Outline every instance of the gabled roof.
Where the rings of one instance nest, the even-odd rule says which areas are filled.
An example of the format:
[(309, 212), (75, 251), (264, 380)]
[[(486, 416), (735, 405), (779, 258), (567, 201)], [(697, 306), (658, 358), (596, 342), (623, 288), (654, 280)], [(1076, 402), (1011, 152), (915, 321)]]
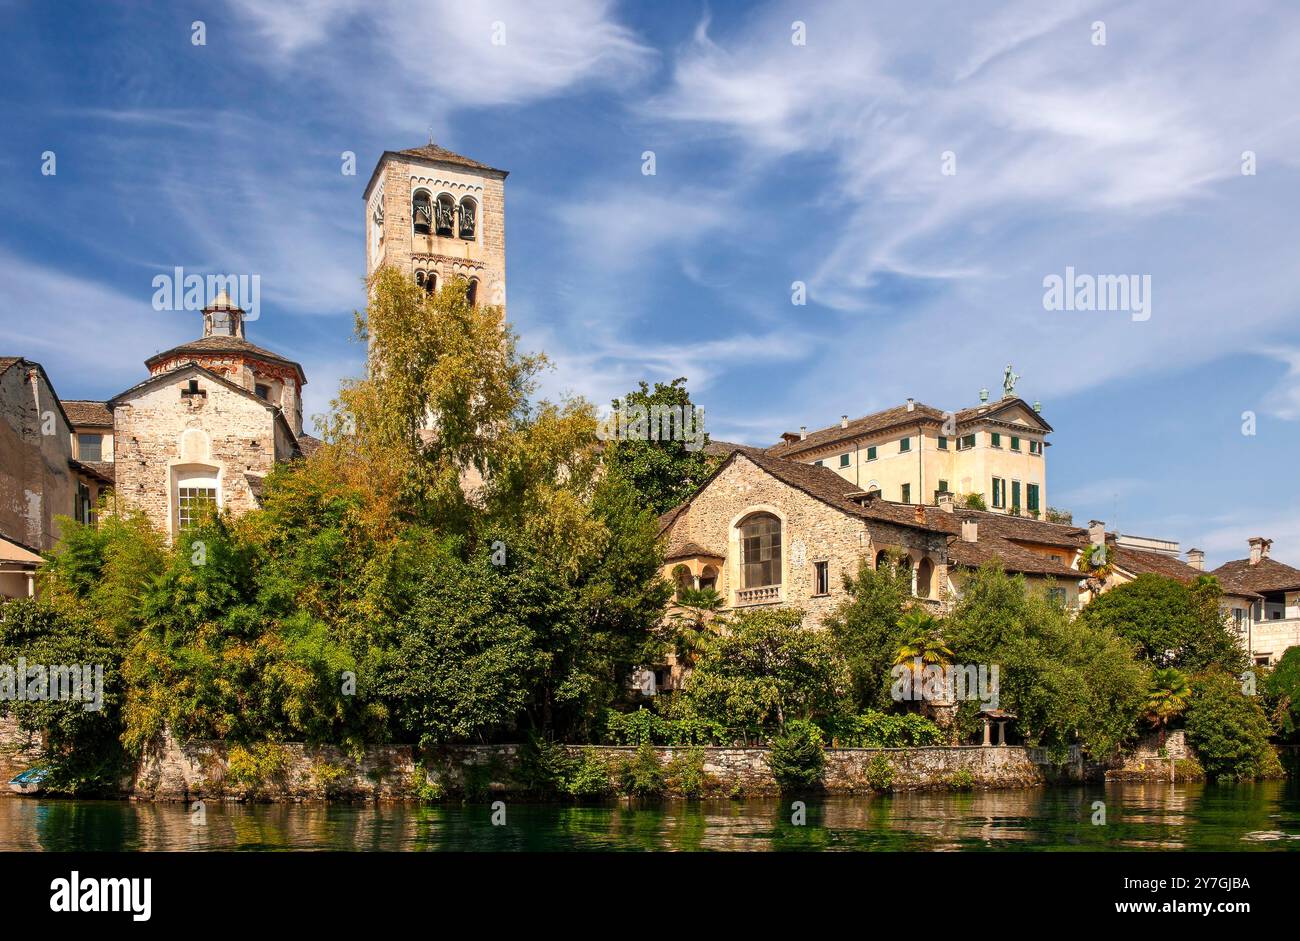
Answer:
[[(947, 413), (921, 402), (914, 402), (911, 407), (900, 405), (849, 421), (846, 427), (838, 424), (811, 432), (803, 439), (785, 440), (767, 449), (768, 453), (785, 457), (886, 431), (894, 428), (913, 427), (919, 424), (941, 425), (947, 417)], [(1054, 429), (1028, 404), (1018, 397), (1009, 397), (954, 413), (956, 425), (955, 436), (959, 436), (969, 425), (987, 422), (1014, 426), (1010, 422), (1000, 420), (999, 416), (1016, 407), (1022, 408), (1037, 424), (1032, 429), (1046, 434)]]
[(112, 412), (107, 406), (107, 402), (88, 400), (63, 400), (63, 404), (70, 421), (74, 426), (85, 427), (104, 427), (111, 428), (113, 424)]
[(300, 364), (254, 344), (241, 337), (223, 336), (209, 336), (182, 344), (149, 357), (144, 364), (151, 369), (158, 363), (174, 358), (189, 355), (204, 355), (238, 354), (293, 368), (297, 373), (301, 384), (306, 385), (305, 372)]
[(1217, 577), (1225, 591), (1238, 593), (1229, 589), (1241, 589), (1247, 592), (1261, 593), (1300, 590), (1300, 570), (1270, 558), (1263, 558), (1253, 566), (1248, 559), (1235, 560), (1223, 564), (1211, 573)]
[(54, 403), (57, 407), (66, 424), (71, 429), (73, 424), (51, 380), (41, 364), (21, 357), (0, 357), (0, 376), (16, 365), (23, 365), (27, 367), (36, 369), (42, 377), (53, 398)]
[[(1186, 584), (1194, 582), (1197, 577), (1212, 574), (1196, 568), (1174, 557), (1161, 553), (1111, 545), (1110, 549), (1115, 565), (1123, 572), (1130, 575), (1153, 574), (1171, 578)], [(1248, 597), (1257, 597), (1255, 593), (1250, 591), (1232, 590), (1220, 578), (1220, 584), (1226, 593)]]
[(113, 409), (126, 400), (135, 398), (145, 390), (157, 384), (173, 382), (192, 372), (200, 375), (264, 407), (287, 432), (289, 439), (297, 445), (297, 439), (279, 407), (261, 398), (254, 393), (234, 383), (212, 371), (194, 362), (189, 362), (169, 371), (152, 376), (108, 400), (108, 407)]

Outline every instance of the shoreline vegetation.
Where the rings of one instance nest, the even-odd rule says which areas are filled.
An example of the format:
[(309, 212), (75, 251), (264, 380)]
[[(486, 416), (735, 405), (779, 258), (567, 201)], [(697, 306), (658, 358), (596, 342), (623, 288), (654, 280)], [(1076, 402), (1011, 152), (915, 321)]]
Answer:
[[(317, 418), (325, 444), (315, 453), (267, 476), (260, 508), (238, 517), (208, 513), (170, 544), (139, 515), (103, 513), (95, 529), (63, 519), (62, 540), (43, 568), (39, 596), (0, 607), (0, 663), (101, 665), (100, 708), (46, 697), (0, 698), (0, 713), (33, 748), (50, 794), (113, 795), (154, 767), (164, 781), (168, 756), (189, 742), (195, 768), (175, 772), (188, 783), (219, 780), (199, 766), (221, 752), (222, 779), (255, 798), (292, 767), (286, 749), (332, 749), (343, 757), (311, 771), (322, 794), (339, 793), (370, 753), (404, 749), (431, 761), (460, 749), (514, 749), (522, 793), (576, 800), (706, 793), (711, 784), (704, 748), (766, 748), (751, 771), (788, 793), (818, 793), (851, 779), (880, 792), (907, 785), (919, 762), (869, 759), (846, 771), (843, 746), (907, 749), (910, 756), (973, 740), (982, 726), (981, 701), (962, 700), (943, 710), (890, 695), (899, 666), (996, 665), (1001, 709), (1014, 717), (1015, 744), (950, 751), (1035, 769), (1126, 768), (1140, 741), (1155, 735), (1155, 774), (1174, 734), (1195, 757), (1182, 771), (1218, 781), (1283, 775), (1276, 746), (1300, 742), (1300, 648), (1270, 670), (1251, 667), (1219, 608), (1219, 588), (1208, 575), (1192, 585), (1146, 574), (1074, 612), (993, 565), (976, 572), (941, 620), (918, 608), (902, 565), (867, 565), (845, 581), (850, 599), (818, 630), (796, 609), (722, 614), (715, 593), (675, 589), (663, 579), (656, 518), (692, 494), (719, 460), (680, 441), (599, 440), (596, 408), (586, 400), (531, 401), (545, 356), (519, 354), (499, 308), (472, 305), (456, 283), (431, 297), (389, 268), (371, 278), (371, 307), (357, 318), (357, 338), (370, 346), (371, 376), (344, 382), (330, 414)], [(422, 800), (491, 792), (496, 769), (471, 762), (408, 783)], [(627, 686), (633, 670), (671, 657), (689, 669), (680, 688), (646, 702)], [(613, 407), (693, 408), (684, 379), (632, 391)], [(982, 768), (946, 764), (924, 773), (957, 789), (977, 786)], [(631, 748), (616, 766), (594, 758), (584, 744)]]

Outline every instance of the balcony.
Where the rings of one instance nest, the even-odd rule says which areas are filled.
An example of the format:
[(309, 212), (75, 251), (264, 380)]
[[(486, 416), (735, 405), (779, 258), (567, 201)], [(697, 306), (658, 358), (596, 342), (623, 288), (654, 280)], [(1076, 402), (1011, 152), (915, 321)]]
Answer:
[(779, 585), (742, 589), (736, 592), (735, 607), (743, 606), (778, 603), (780, 599), (781, 589)]

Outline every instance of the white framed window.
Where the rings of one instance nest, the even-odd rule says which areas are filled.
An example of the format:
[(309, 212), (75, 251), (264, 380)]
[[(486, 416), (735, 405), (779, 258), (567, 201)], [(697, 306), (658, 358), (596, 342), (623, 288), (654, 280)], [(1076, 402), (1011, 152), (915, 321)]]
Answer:
[(175, 521), (177, 533), (183, 531), (198, 523), (209, 508), (216, 510), (220, 508), (220, 493), (216, 470), (208, 467), (194, 467), (176, 471), (175, 508)]

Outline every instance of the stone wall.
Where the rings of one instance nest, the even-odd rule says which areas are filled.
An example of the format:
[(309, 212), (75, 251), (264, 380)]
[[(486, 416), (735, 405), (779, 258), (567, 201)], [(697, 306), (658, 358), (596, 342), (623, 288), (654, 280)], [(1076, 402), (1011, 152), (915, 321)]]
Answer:
[[(413, 746), (370, 746), (358, 757), (334, 747), (311, 747), (296, 743), (274, 746), (276, 757), (266, 763), (277, 770), (255, 785), (232, 770), (232, 749), (212, 742), (179, 743), (169, 739), (142, 761), (129, 788), (132, 797), (149, 800), (190, 800), (200, 798), (296, 800), (328, 799), (409, 799), (436, 794), (507, 795), (523, 790), (515, 775), (518, 745), (464, 747), (422, 757)], [(1030, 787), (1078, 779), (1079, 768), (1048, 765), (1033, 750), (1015, 746), (999, 747), (962, 746), (888, 749), (829, 749), (824, 784), (829, 793), (861, 793), (870, 790), (882, 764), (888, 765), (891, 789)], [(766, 748), (699, 748), (710, 793), (721, 795), (775, 794), (779, 789), (768, 768)], [(636, 756), (637, 748), (614, 746), (570, 746), (571, 755), (590, 754), (606, 765), (613, 781), (620, 765)], [(663, 766), (687, 756), (692, 749), (664, 747), (655, 749)]]
[(34, 363), (20, 360), (0, 374), (0, 533), (40, 551), (52, 549), (59, 536), (55, 518), (60, 515), (73, 515), (75, 505), (76, 478), (68, 462), (72, 455), (71, 429), (43, 370)]

